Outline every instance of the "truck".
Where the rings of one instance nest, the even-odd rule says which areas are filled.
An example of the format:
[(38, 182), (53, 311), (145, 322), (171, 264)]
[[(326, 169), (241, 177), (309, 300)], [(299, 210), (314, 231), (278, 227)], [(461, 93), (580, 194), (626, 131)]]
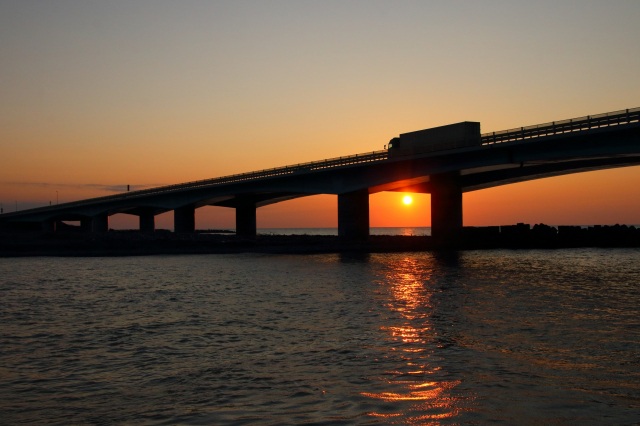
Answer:
[(439, 151), (448, 150), (481, 145), (480, 122), (474, 122), (466, 121), (458, 123), (426, 129), (402, 134), (398, 137), (391, 139), (388, 145), (388, 152), (389, 158), (411, 155), (415, 155)]

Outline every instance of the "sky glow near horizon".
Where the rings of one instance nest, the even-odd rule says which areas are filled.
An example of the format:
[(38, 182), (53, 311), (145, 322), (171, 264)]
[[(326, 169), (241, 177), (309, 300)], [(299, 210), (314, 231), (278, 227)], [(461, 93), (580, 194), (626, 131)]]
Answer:
[[(482, 133), (640, 106), (639, 68), (640, 1), (580, 1), (316, 1), (14, 1), (0, 0), (0, 202), (5, 211), (105, 195), (120, 191), (191, 181), (377, 150), (401, 133), (467, 120), (481, 122)], [(640, 224), (640, 166), (544, 179), (464, 194), (464, 225), (496, 225), (520, 222), (558, 224)], [(258, 208), (258, 227), (320, 227), (337, 225), (336, 196), (320, 195)], [(414, 194), (412, 206), (402, 205), (402, 193), (382, 193), (371, 195), (371, 226), (429, 226), (429, 195)], [(197, 211), (197, 227), (234, 227), (233, 210), (209, 207)], [(110, 219), (113, 226), (136, 224), (137, 218), (118, 215)], [(172, 227), (171, 214), (158, 217), (158, 227)]]

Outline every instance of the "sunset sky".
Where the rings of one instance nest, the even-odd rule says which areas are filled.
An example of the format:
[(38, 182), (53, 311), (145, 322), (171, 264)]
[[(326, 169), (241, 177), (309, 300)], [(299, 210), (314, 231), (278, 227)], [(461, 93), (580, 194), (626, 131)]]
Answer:
[[(0, 202), (5, 212), (125, 191), (202, 179), (377, 150), (397, 134), (466, 120), (481, 122), (482, 133), (640, 106), (640, 1), (636, 0), (338, 1), (286, 1), (0, 0)], [(464, 224), (468, 226), (523, 223), (570, 224), (640, 224), (640, 166), (533, 181), (464, 194)], [(336, 195), (321, 195), (258, 208), (258, 227), (333, 227), (337, 225)], [(413, 205), (402, 204), (402, 194), (384, 193), (371, 195), (371, 226), (430, 226), (429, 195), (415, 195)], [(231, 209), (208, 207), (197, 212), (197, 227), (234, 227), (234, 213)], [(128, 227), (138, 219), (117, 214), (110, 222), (113, 227)], [(172, 227), (172, 213), (157, 218), (157, 227)]]

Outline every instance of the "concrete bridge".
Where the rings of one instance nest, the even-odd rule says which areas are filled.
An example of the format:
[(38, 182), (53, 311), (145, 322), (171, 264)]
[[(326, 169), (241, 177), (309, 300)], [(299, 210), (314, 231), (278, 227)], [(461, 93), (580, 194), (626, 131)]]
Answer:
[(458, 237), (462, 229), (462, 193), (505, 184), (572, 173), (618, 167), (640, 165), (640, 108), (630, 109), (478, 135), (480, 143), (475, 146), (450, 146), (408, 155), (392, 155), (386, 150), (211, 179), (143, 190), (2, 214), (0, 220), (6, 226), (15, 223), (39, 223), (45, 231), (52, 232), (60, 221), (80, 221), (83, 230), (94, 232), (107, 232), (109, 215), (124, 213), (139, 216), (140, 231), (150, 232), (155, 230), (154, 216), (173, 209), (175, 232), (186, 233), (195, 231), (195, 209), (208, 205), (234, 208), (236, 212), (236, 231), (238, 235), (256, 236), (256, 209), (266, 205), (300, 197), (321, 194), (336, 194), (338, 198), (338, 218), (339, 236), (348, 239), (365, 239), (369, 233), (369, 194), (384, 191), (431, 193), (432, 234), (435, 240), (452, 241)]

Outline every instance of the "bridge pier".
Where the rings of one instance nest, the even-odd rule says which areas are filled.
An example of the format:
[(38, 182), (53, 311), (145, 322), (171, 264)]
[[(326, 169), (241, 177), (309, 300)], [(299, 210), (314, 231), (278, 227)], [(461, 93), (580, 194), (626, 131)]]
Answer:
[(90, 218), (85, 218), (80, 220), (80, 227), (81, 231), (87, 233), (91, 232), (92, 228), (92, 219)]
[(57, 224), (55, 220), (48, 220), (41, 222), (42, 230), (45, 233), (54, 233), (56, 232)]
[(155, 214), (151, 211), (145, 211), (139, 215), (139, 228), (141, 232), (145, 232), (152, 233), (155, 231)]
[(458, 172), (431, 175), (430, 180), (432, 188), (431, 193), (431, 208), (432, 236), (435, 243), (440, 246), (451, 247), (459, 244), (462, 236), (463, 222), (462, 197), (462, 190), (460, 182), (460, 176)]
[(243, 198), (245, 199), (240, 199), (238, 205), (236, 205), (236, 235), (244, 237), (255, 237), (257, 234), (257, 211), (255, 201), (251, 198)]
[(104, 233), (108, 232), (108, 214), (102, 214), (91, 217), (86, 217), (80, 220), (80, 227), (82, 232), (91, 233)]
[(101, 214), (91, 218), (91, 232), (96, 233), (104, 233), (108, 232), (109, 228), (108, 214)]
[(351, 192), (342, 194), (338, 194), (338, 234), (341, 239), (348, 240), (366, 240), (369, 236), (369, 196), (368, 189)]
[(195, 232), (195, 204), (191, 204), (181, 207), (174, 209), (174, 233), (191, 233)]

